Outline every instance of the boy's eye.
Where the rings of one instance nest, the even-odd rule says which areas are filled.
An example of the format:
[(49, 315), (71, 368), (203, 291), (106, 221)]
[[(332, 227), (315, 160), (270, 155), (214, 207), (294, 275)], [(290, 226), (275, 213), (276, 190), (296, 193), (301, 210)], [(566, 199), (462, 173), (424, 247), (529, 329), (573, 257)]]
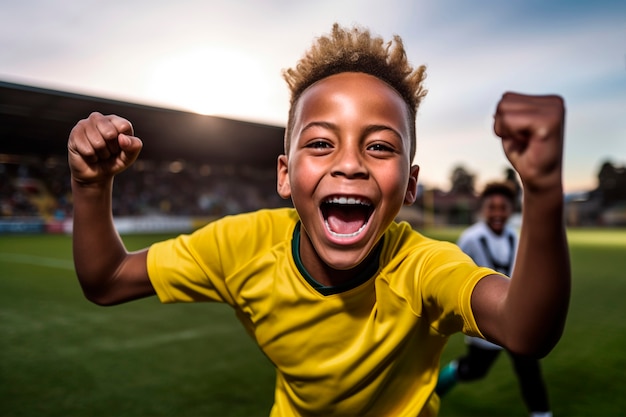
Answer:
[(375, 143), (377, 144), (373, 144), (368, 147), (369, 150), (380, 152), (393, 152), (393, 149), (388, 145), (387, 145), (380, 143)]
[(313, 141), (306, 145), (306, 147), (316, 149), (322, 149), (329, 148), (330, 146), (330, 144), (328, 142), (320, 140), (315, 140), (317, 141)]

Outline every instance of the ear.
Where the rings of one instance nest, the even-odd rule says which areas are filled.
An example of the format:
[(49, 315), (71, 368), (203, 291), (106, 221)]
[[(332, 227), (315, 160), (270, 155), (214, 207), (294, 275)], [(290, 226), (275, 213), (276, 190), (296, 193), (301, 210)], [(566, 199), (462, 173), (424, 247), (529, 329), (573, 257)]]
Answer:
[(277, 165), (277, 190), (280, 197), (284, 199), (289, 199), (291, 196), (291, 192), (289, 179), (288, 166), (288, 158), (285, 154), (278, 156)]
[(415, 201), (417, 197), (417, 189), (419, 170), (419, 166), (413, 165), (410, 170), (410, 173), (404, 200), (404, 205), (412, 205)]

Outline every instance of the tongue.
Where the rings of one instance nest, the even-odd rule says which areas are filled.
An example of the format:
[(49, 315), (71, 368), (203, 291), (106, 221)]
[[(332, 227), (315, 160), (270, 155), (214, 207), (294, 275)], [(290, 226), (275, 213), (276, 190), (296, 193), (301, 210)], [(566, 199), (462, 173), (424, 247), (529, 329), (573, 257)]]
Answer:
[(336, 233), (341, 234), (351, 234), (357, 232), (365, 223), (367, 219), (365, 210), (356, 208), (348, 209), (344, 207), (340, 208), (340, 207), (333, 206), (328, 208), (327, 215), (327, 220), (331, 230)]

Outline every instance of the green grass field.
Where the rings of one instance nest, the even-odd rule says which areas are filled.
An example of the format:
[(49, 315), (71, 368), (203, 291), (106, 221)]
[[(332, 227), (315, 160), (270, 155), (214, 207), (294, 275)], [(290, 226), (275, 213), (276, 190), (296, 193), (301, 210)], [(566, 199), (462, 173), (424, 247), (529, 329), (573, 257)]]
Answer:
[[(0, 416), (262, 416), (268, 414), (273, 395), (274, 371), (226, 306), (212, 304), (162, 305), (154, 298), (114, 307), (96, 307), (83, 298), (72, 269), (70, 237), (64, 236), (32, 236), (2, 235), (0, 241)], [(626, 230), (572, 230), (570, 234), (573, 274), (573, 295), (566, 331), (559, 345), (542, 363), (555, 416), (626, 416), (625, 382), (626, 310), (623, 298), (626, 293)], [(508, 358), (503, 354), (485, 380), (456, 387), (443, 401), (440, 416), (526, 416)], [(142, 247), (165, 236), (149, 235), (124, 237), (130, 250)], [(452, 338), (444, 354), (444, 362), (464, 351), (462, 335)], [(434, 230), (427, 233), (445, 239), (454, 240), (460, 230)]]

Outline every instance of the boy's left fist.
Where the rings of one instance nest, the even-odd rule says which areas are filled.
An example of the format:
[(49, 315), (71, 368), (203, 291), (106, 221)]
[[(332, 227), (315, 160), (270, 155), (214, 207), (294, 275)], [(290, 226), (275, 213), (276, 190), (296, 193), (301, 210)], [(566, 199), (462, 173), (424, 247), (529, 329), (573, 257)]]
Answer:
[(539, 191), (561, 186), (565, 114), (564, 100), (559, 96), (555, 95), (536, 96), (519, 94), (509, 92), (504, 94), (498, 104), (494, 118), (494, 133), (502, 139), (503, 148), (508, 159), (519, 174), (524, 185), (530, 189)]

